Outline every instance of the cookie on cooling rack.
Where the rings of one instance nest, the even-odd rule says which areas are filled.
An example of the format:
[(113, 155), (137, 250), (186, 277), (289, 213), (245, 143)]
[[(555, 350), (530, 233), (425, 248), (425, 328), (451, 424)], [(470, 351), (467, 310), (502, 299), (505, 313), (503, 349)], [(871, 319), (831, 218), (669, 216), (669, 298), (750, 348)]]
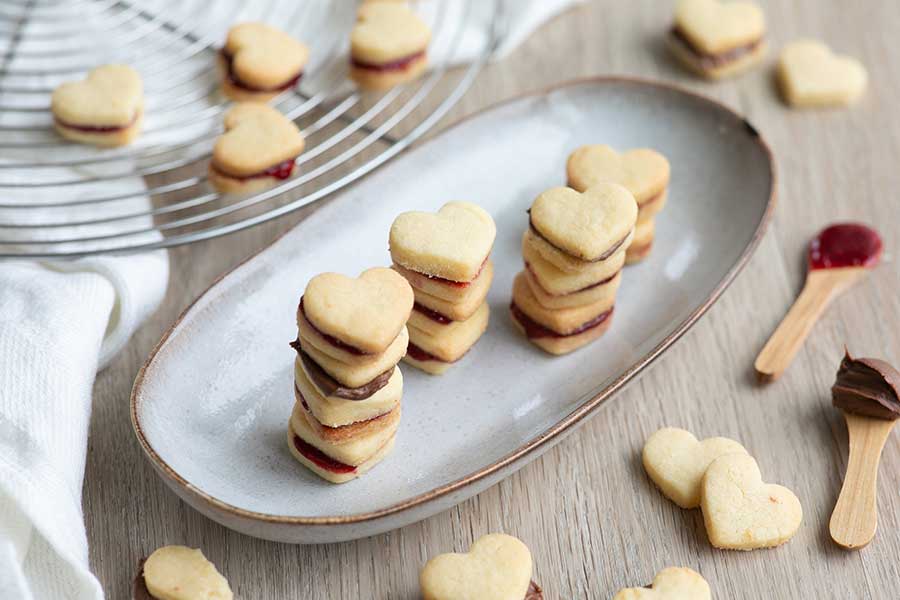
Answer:
[(305, 45), (278, 29), (263, 23), (249, 22), (234, 26), (228, 32), (225, 44), (219, 54), (219, 63), (223, 76), (222, 91), (228, 98), (239, 101), (267, 102), (279, 94), (295, 85), (301, 78), (309, 57), (309, 50)]
[(137, 71), (126, 65), (103, 65), (92, 70), (84, 80), (64, 83), (57, 87), (52, 94), (51, 105), (56, 130), (64, 137), (74, 141), (105, 147), (121, 146), (131, 143), (140, 133), (143, 117), (143, 83)]
[(221, 193), (249, 193), (261, 191), (275, 185), (291, 176), (296, 168), (295, 159), (304, 149), (304, 138), (294, 123), (270, 106), (257, 103), (242, 103), (233, 107), (225, 114), (224, 121), (225, 132), (215, 143), (208, 173), (210, 183)]
[(358, 10), (358, 20), (351, 34), (350, 78), (363, 88), (373, 90), (384, 90), (415, 79), (424, 72), (428, 65), (427, 50), (431, 36), (430, 28), (404, 3), (382, 2), (368, 2)]

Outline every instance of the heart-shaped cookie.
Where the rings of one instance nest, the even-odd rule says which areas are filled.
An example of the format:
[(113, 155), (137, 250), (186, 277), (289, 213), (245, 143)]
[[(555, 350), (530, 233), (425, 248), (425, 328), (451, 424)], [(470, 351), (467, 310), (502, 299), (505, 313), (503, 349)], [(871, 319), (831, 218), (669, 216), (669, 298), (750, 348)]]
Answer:
[(670, 166), (668, 160), (661, 154), (651, 149), (644, 148), (634, 149), (619, 153), (608, 145), (587, 145), (579, 148), (572, 153), (567, 162), (567, 171), (568, 185), (577, 191), (584, 191), (600, 182), (608, 182), (620, 184), (630, 191), (639, 205), (654, 199), (667, 188), (670, 177)]
[(123, 127), (131, 124), (140, 113), (143, 106), (143, 88), (142, 81), (137, 71), (126, 65), (105, 65), (92, 70), (84, 80), (64, 83), (54, 90), (51, 100), (51, 108), (55, 118), (67, 124), (97, 128), (106, 127)]
[(683, 508), (689, 509), (700, 506), (702, 479), (709, 465), (720, 456), (734, 453), (747, 454), (746, 449), (736, 441), (722, 437), (710, 438), (700, 441), (688, 431), (676, 428), (663, 428), (651, 435), (644, 446), (642, 454), (643, 465), (651, 480), (658, 486), (665, 496)]
[(219, 170), (228, 175), (235, 177), (246, 177), (258, 175), (275, 165), (294, 158), (301, 153), (305, 145), (304, 138), (294, 123), (275, 109), (267, 105), (256, 103), (242, 103), (236, 105), (227, 112), (224, 118), (225, 133), (216, 141), (213, 151), (212, 164)]
[(489, 534), (477, 540), (466, 554), (450, 553), (437, 556), (428, 561), (420, 574), (420, 586), (424, 600), (523, 600), (529, 587), (532, 573), (532, 560), (530, 552), (523, 542), (514, 537), (502, 534)]
[(566, 187), (552, 188), (539, 195), (532, 205), (530, 212), (531, 225), (538, 235), (553, 246), (574, 257), (586, 261), (601, 260), (608, 253), (629, 236), (636, 223), (638, 208), (633, 196), (627, 189), (617, 184), (604, 182), (596, 185), (581, 193)]
[(394, 221), (390, 229), (389, 242), (392, 259), (401, 266), (414, 271), (459, 282), (469, 282), (477, 277), (492, 248), (496, 235), (496, 226), (490, 215), (477, 205), (467, 202), (449, 202), (440, 208), (437, 213), (414, 211), (402, 213)]
[(725, 53), (735, 48), (749, 45), (759, 40), (764, 36), (766, 27), (764, 13), (755, 3), (734, 1), (724, 2), (717, 0), (679, 0), (675, 14), (675, 26), (689, 41), (692, 46), (705, 54), (714, 55)]
[(833, 54), (829, 48), (820, 42), (809, 40), (800, 40), (787, 45), (782, 52), (779, 61), (778, 72), (781, 88), (787, 102), (793, 106), (806, 107), (838, 106), (851, 104), (863, 94), (867, 84), (867, 71), (860, 62), (852, 58)]
[(229, 30), (223, 51), (230, 61), (230, 72), (237, 83), (259, 91), (276, 90), (295, 79), (303, 70), (309, 58), (309, 50), (305, 45), (278, 29), (262, 23), (249, 22), (240, 24)]
[(383, 352), (400, 333), (409, 317), (414, 301), (413, 291), (406, 280), (392, 269), (379, 267), (364, 271), (357, 279), (334, 273), (324, 273), (316, 276), (308, 283), (303, 298), (303, 306), (306, 316), (317, 329), (361, 351), (373, 354)]
[(363, 5), (358, 11), (358, 20), (351, 33), (351, 53), (354, 59), (375, 65), (383, 64), (412, 56), (425, 50), (430, 42), (431, 32), (427, 24), (423, 21), (404, 3), (393, 3), (377, 2)]
[(654, 579), (652, 585), (648, 588), (629, 588), (620, 590), (612, 600), (711, 600), (711, 592), (708, 584), (700, 574), (688, 568), (669, 567), (659, 572)]
[(756, 461), (747, 454), (728, 454), (713, 461), (708, 468), (702, 482), (701, 505), (709, 541), (717, 548), (746, 550), (777, 546), (788, 541), (797, 531), (802, 521), (802, 506), (793, 491), (779, 485), (764, 483)]
[(201, 598), (212, 600), (231, 600), (233, 595), (227, 580), (220, 574), (216, 568), (202, 553), (199, 549), (193, 549), (183, 546), (165, 546), (156, 550), (148, 557), (143, 566), (143, 577), (146, 590), (154, 598), (173, 600), (195, 600)]

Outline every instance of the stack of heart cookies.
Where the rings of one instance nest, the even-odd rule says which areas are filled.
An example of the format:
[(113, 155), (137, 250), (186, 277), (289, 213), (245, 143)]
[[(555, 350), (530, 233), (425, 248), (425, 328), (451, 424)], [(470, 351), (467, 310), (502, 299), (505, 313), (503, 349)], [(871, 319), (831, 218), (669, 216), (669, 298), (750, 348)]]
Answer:
[(489, 308), (485, 300), (493, 278), (493, 265), (489, 257), (496, 235), (496, 227), (490, 215), (477, 205), (466, 202), (449, 202), (436, 213), (411, 211), (399, 215), (392, 224), (389, 241), (393, 268), (409, 282), (414, 291), (415, 303), (408, 323), (410, 342), (404, 361), (430, 374), (442, 374), (474, 345), (488, 327)]
[(295, 403), (288, 427), (288, 447), (296, 459), (319, 476), (333, 483), (342, 483), (360, 476), (384, 458), (392, 449), (400, 418), (400, 403), (403, 385), (401, 373), (397, 365), (406, 352), (409, 336), (405, 325), (413, 305), (413, 293), (405, 279), (390, 269), (373, 267), (355, 279), (334, 273), (319, 274), (308, 283), (297, 310), (298, 339), (292, 344), (297, 352), (295, 363)]
[(553, 188), (539, 195), (530, 208), (530, 224), (523, 237), (522, 248), (525, 268), (514, 280), (510, 310), (514, 324), (534, 344), (549, 353), (558, 355), (571, 352), (600, 337), (611, 324), (614, 303), (628, 249), (634, 239), (638, 208), (633, 196), (626, 188), (614, 183), (600, 183), (582, 192), (563, 187)]
[(649, 255), (655, 236), (655, 217), (665, 206), (670, 175), (669, 161), (657, 151), (646, 148), (633, 149), (620, 153), (608, 145), (587, 145), (577, 149), (569, 157), (566, 168), (569, 187), (581, 192), (601, 182), (617, 183), (628, 189), (636, 200), (639, 208), (635, 235), (626, 255), (626, 265), (641, 261)]

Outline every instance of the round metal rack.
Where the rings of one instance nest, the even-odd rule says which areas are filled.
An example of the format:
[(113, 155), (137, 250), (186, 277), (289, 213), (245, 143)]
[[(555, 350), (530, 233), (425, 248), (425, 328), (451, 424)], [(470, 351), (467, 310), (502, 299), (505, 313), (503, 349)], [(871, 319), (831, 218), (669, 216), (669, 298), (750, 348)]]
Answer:
[[(359, 92), (346, 78), (347, 48), (356, 8), (353, 0), (255, 0), (153, 0), (8, 0), (0, 6), (0, 257), (73, 257), (164, 248), (219, 237), (275, 219), (339, 190), (397, 155), (438, 122), (464, 94), (496, 46), (503, 25), (502, 0), (424, 0), (418, 3), (431, 21), (433, 67), (421, 80), (378, 94)], [(245, 20), (267, 20), (303, 40), (311, 48), (311, 59), (299, 83), (273, 100), (273, 105), (298, 124), (308, 141), (295, 174), (275, 187), (253, 195), (221, 195), (207, 185), (206, 172), (212, 145), (222, 130), (221, 117), (228, 103), (219, 93), (215, 57), (230, 25)], [(48, 97), (60, 82), (81, 78), (96, 65), (114, 62), (131, 64), (141, 73), (145, 86), (145, 121), (143, 135), (131, 146), (103, 150), (64, 141), (54, 132)], [(475, 20), (486, 30), (473, 55), (470, 25)], [(466, 65), (452, 69), (465, 51)]]

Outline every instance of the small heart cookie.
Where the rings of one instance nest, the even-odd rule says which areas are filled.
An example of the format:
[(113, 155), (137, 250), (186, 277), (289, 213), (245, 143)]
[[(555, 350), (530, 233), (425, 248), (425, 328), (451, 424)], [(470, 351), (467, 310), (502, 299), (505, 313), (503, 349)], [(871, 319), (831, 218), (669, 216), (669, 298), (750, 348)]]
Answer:
[(569, 187), (581, 192), (601, 182), (617, 183), (627, 188), (632, 193), (639, 206), (651, 201), (665, 191), (670, 179), (670, 166), (668, 160), (661, 154), (651, 149), (644, 148), (634, 149), (619, 153), (608, 145), (587, 145), (577, 149), (569, 156), (566, 168)]
[(351, 57), (350, 76), (359, 85), (368, 89), (386, 89), (403, 82), (409, 81), (420, 75), (427, 68), (427, 50), (431, 36), (430, 28), (404, 3), (373, 2), (363, 5), (358, 12), (358, 20), (351, 34)]
[(863, 93), (867, 84), (867, 71), (860, 62), (852, 58), (833, 54), (829, 48), (820, 42), (809, 40), (800, 40), (787, 45), (781, 53), (778, 66), (778, 75), (781, 88), (786, 101), (792, 106), (807, 107), (844, 106), (854, 103)]
[(779, 485), (763, 483), (757, 462), (747, 454), (728, 454), (713, 461), (708, 468), (702, 482), (701, 505), (708, 537), (712, 545), (718, 548), (746, 550), (777, 546), (786, 542), (796, 533), (802, 521), (802, 508), (799, 500), (792, 491)]
[(303, 305), (306, 316), (317, 329), (361, 351), (372, 354), (383, 352), (400, 333), (409, 317), (414, 301), (413, 292), (407, 281), (392, 269), (379, 267), (364, 271), (357, 279), (334, 273), (323, 273), (310, 280), (303, 297)]
[(155, 600), (196, 600), (200, 598), (211, 600), (232, 600), (233, 594), (227, 580), (219, 573), (214, 565), (199, 550), (181, 546), (165, 546), (156, 550), (148, 557), (143, 566), (144, 587)]
[(658, 573), (649, 588), (629, 588), (620, 590), (612, 600), (711, 600), (711, 592), (708, 584), (700, 574), (688, 568), (669, 567)]
[(533, 231), (552, 246), (577, 259), (591, 262), (602, 260), (615, 251), (634, 229), (638, 208), (633, 196), (627, 189), (618, 184), (602, 182), (581, 193), (566, 187), (552, 188), (539, 195), (532, 205), (530, 212), (530, 220)]
[(143, 85), (139, 73), (127, 65), (105, 65), (92, 70), (83, 81), (63, 83), (54, 90), (51, 99), (51, 108), (54, 118), (55, 127), (62, 136), (72, 140), (102, 146), (117, 146), (129, 143), (135, 139), (140, 131), (143, 115)]
[(717, 0), (679, 0), (675, 13), (675, 25), (695, 48), (708, 55), (717, 55), (754, 42), (759, 40), (764, 36), (766, 27), (764, 14), (756, 4), (749, 2), (721, 2)]
[(477, 540), (466, 554), (451, 553), (439, 555), (429, 560), (420, 573), (420, 586), (424, 600), (523, 600), (528, 592), (532, 573), (532, 556), (524, 543), (512, 536), (501, 534), (489, 534)]
[(306, 46), (275, 27), (256, 22), (238, 24), (230, 29), (220, 56), (224, 72), (223, 91), (229, 98), (240, 101), (267, 101), (279, 93), (291, 87), (299, 80), (308, 61), (309, 51)]
[(294, 123), (270, 106), (256, 103), (240, 103), (231, 108), (224, 117), (225, 132), (214, 145), (209, 175), (211, 183), (222, 192), (249, 191), (264, 189), (290, 176), (295, 168), (294, 159), (303, 151), (305, 144), (304, 138)]
[(390, 252), (394, 262), (410, 270), (459, 282), (470, 282), (478, 276), (492, 248), (496, 235), (496, 226), (490, 215), (477, 205), (467, 202), (449, 202), (440, 208), (436, 214), (414, 211), (399, 214), (391, 226), (389, 237)]
[(746, 450), (739, 442), (723, 437), (708, 438), (701, 442), (691, 433), (682, 429), (668, 427), (659, 430), (649, 437), (644, 446), (642, 454), (643, 465), (651, 480), (658, 486), (665, 496), (683, 508), (689, 509), (700, 506), (702, 479), (709, 465), (718, 457), (728, 454), (747, 454)]

